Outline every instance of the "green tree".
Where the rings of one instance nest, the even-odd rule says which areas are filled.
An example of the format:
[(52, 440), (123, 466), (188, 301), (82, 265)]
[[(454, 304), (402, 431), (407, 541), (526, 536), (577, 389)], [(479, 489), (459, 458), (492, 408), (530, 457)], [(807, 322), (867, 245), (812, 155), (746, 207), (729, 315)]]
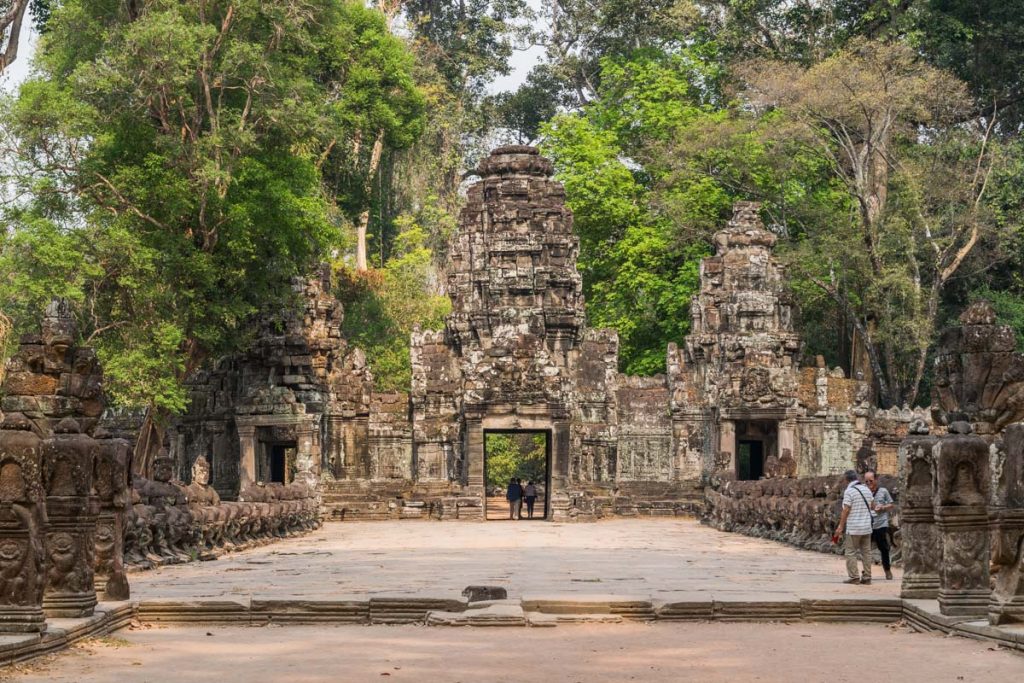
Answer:
[(524, 482), (532, 481), (543, 484), (546, 478), (547, 459), (546, 436), (542, 434), (487, 433), (485, 439), (487, 486), (504, 488), (512, 478), (521, 478)]
[[(3, 185), (23, 197), (6, 214), (11, 233), (3, 244), (4, 294), (23, 327), (48, 295), (65, 294), (78, 304), (85, 335), (96, 347), (107, 368), (108, 388), (119, 402), (150, 407), (151, 422), (139, 443), (158, 443), (164, 417), (185, 407), (182, 379), (206, 360), (237, 344), (242, 323), (260, 307), (283, 300), (290, 277), (304, 273), (339, 237), (321, 186), (320, 162), (333, 141), (352, 138), (334, 97), (353, 83), (374, 82), (358, 69), (362, 35), (373, 30), (360, 5), (343, 1), (159, 0), (141, 5), (69, 0), (54, 11), (37, 57), (38, 72), (4, 108), (3, 145), (11, 167)], [(36, 286), (26, 291), (16, 288), (32, 276)]]
[[(827, 293), (846, 314), (863, 343), (881, 402), (886, 406), (916, 403), (939, 316), (943, 290), (993, 225), (983, 199), (994, 160), (988, 140), (991, 127), (972, 133), (955, 126), (968, 99), (961, 81), (926, 64), (908, 48), (900, 44), (852, 41), (849, 47), (806, 69), (777, 62), (754, 63), (744, 69), (753, 103), (777, 105), (797, 126), (791, 133), (806, 140), (807, 146), (828, 158), (856, 208), (855, 219), (839, 230), (819, 224), (807, 235), (798, 265), (805, 276)], [(927, 130), (928, 142), (921, 141), (922, 130)]]
[(384, 15), (355, 2), (348, 2), (341, 6), (342, 17), (330, 39), (325, 56), (323, 79), (330, 84), (329, 103), (331, 115), (335, 118), (334, 130), (343, 132), (343, 137), (330, 139), (324, 162), (325, 181), (332, 195), (356, 230), (355, 268), (364, 272), (368, 267), (368, 230), (375, 186), (385, 155), (412, 146), (423, 130), (424, 98), (413, 78), (413, 56), (402, 41), (391, 34)]
[(338, 295), (346, 304), (344, 331), (348, 339), (366, 352), (374, 375), (375, 388), (384, 391), (409, 391), (411, 382), (410, 335), (416, 326), (426, 329), (440, 329), (450, 309), (450, 299), (436, 293), (432, 252), (430, 248), (431, 233), (448, 232), (452, 226), (428, 228), (424, 225), (442, 217), (428, 208), (417, 216), (405, 215), (398, 218), (399, 231), (391, 257), (383, 268), (362, 275), (343, 268)]

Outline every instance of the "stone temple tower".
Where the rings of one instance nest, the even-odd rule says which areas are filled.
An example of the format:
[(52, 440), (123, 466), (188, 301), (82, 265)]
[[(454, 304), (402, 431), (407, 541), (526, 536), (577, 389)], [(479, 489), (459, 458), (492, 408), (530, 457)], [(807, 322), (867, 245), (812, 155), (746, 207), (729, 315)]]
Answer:
[(583, 325), (582, 279), (576, 268), (579, 241), (573, 232), (572, 214), (564, 205), (565, 195), (562, 185), (551, 178), (553, 166), (532, 147), (512, 146), (498, 148), (478, 166), (481, 181), (471, 186), (452, 249), (449, 289), (454, 309), (447, 322), (448, 331), (465, 352), (476, 348), (497, 359), (514, 355), (517, 348), (532, 355), (544, 348), (549, 353), (561, 355), (577, 345)]
[(701, 263), (701, 289), (691, 304), (692, 330), (682, 350), (689, 383), (699, 397), (698, 402), (712, 411), (714, 451), (722, 461), (716, 467), (736, 472), (738, 477), (756, 479), (765, 473), (765, 464), (781, 459), (792, 464), (796, 453), (796, 418), (805, 414), (798, 403), (800, 338), (793, 330), (792, 305), (784, 285), (784, 268), (771, 253), (777, 238), (762, 226), (756, 202), (737, 202), (728, 225), (714, 236), (715, 254)]
[(548, 433), (553, 479), (561, 489), (567, 476), (571, 422), (582, 390), (592, 393), (602, 424), (609, 407), (605, 379), (614, 378), (617, 344), (613, 335), (602, 338), (611, 355), (595, 347), (596, 336), (585, 329), (581, 277), (576, 267), (578, 244), (562, 185), (552, 179), (553, 165), (530, 146), (499, 147), (478, 165), (480, 180), (471, 187), (451, 247), (449, 290), (453, 308), (443, 331), (414, 333), (411, 352), (413, 370), (411, 398), (417, 469), (421, 480), (460, 481), (471, 495), (483, 485), (483, 436), (487, 430), (534, 430)]

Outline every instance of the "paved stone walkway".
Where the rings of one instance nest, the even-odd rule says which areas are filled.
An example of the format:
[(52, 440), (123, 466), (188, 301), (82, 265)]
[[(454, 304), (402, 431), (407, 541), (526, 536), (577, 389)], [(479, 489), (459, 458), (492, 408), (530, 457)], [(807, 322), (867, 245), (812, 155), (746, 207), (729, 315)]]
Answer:
[(703, 623), (599, 626), (593, 625), (554, 629), (443, 629), (416, 627), (298, 626), (253, 628), (212, 626), (124, 630), (111, 637), (93, 641), (51, 658), (0, 671), (0, 680), (22, 683), (302, 683), (374, 681), (452, 683), (516, 683), (527, 680), (548, 683), (604, 683), (632, 681), (651, 683), (750, 681), (786, 683), (861, 683), (866, 680), (935, 683), (970, 681), (1020, 681), (1024, 673), (1024, 657), (971, 640), (913, 633), (880, 625)]
[(842, 598), (897, 598), (900, 574), (886, 582), (876, 566), (874, 583), (869, 586), (844, 586), (845, 572), (842, 557), (793, 549), (781, 544), (718, 531), (688, 519), (622, 519), (580, 524), (498, 521), (482, 523), (442, 523), (417, 521), (327, 524), (314, 534), (205, 562), (166, 567), (130, 575), (134, 600), (209, 600), (238, 598), (327, 600), (362, 599), (375, 596), (457, 598), (468, 584), (504, 585), (510, 597), (559, 594), (630, 596), (670, 600), (782, 600)]

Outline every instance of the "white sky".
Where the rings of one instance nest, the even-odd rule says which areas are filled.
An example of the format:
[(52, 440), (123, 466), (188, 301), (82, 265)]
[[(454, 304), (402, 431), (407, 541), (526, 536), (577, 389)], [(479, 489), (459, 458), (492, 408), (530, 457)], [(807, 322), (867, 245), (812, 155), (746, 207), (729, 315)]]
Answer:
[[(493, 94), (516, 89), (525, 79), (531, 68), (542, 60), (544, 53), (543, 47), (533, 46), (527, 49), (515, 51), (510, 60), (511, 71), (509, 75), (497, 78), (489, 87), (489, 91)], [(27, 17), (21, 36), (18, 56), (15, 62), (0, 79), (0, 89), (10, 91), (27, 78), (31, 68), (31, 63), (38, 36)], [(528, 0), (528, 4), (535, 9), (539, 9), (542, 0)]]
[(12, 90), (26, 78), (29, 72), (32, 58), (34, 53), (36, 40), (38, 36), (32, 27), (30, 19), (26, 18), (20, 38), (18, 55), (15, 61), (0, 79), (0, 88), (7, 90)]

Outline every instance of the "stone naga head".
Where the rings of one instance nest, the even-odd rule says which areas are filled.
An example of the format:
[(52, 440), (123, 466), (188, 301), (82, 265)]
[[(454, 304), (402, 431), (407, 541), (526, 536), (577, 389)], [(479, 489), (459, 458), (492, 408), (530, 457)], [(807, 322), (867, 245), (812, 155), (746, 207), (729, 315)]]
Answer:
[(174, 461), (169, 456), (166, 449), (161, 448), (154, 460), (153, 469), (153, 474), (154, 480), (165, 483), (170, 481), (173, 477)]
[(192, 482), (204, 487), (209, 484), (210, 476), (210, 466), (207, 460), (204, 456), (200, 455), (194, 462), (192, 468)]

